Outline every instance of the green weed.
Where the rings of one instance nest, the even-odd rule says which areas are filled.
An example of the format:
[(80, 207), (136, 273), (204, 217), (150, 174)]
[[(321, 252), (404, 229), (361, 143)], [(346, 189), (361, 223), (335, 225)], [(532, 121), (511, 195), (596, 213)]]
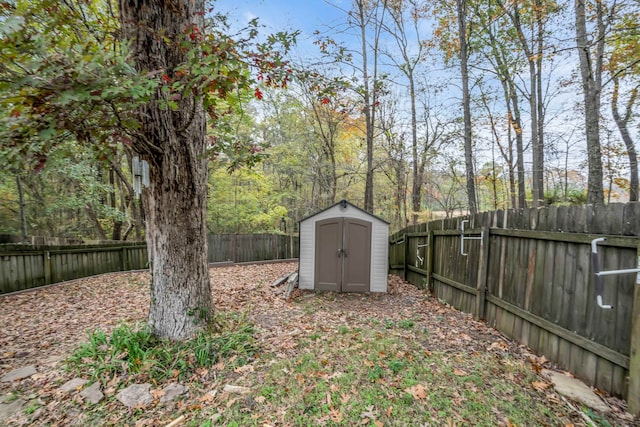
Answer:
[(102, 329), (88, 333), (88, 341), (77, 348), (67, 360), (67, 369), (71, 370), (95, 380), (100, 380), (104, 383), (115, 376), (136, 375), (143, 375), (151, 380), (160, 381), (173, 377), (184, 378), (188, 376), (197, 368), (212, 366), (224, 357), (236, 356), (234, 362), (237, 366), (245, 364), (252, 358), (256, 350), (254, 342), (254, 329), (243, 316), (231, 314), (217, 320), (223, 327), (221, 332), (214, 334), (207, 332), (202, 332), (193, 339), (185, 342), (173, 342), (156, 339), (148, 326), (143, 324), (130, 326), (125, 324), (117, 326), (109, 337)]
[(25, 407), (24, 411), (27, 415), (31, 415), (32, 414), (42, 406), (41, 404), (37, 403), (32, 403)]
[(369, 370), (367, 377), (370, 382), (374, 382), (378, 380), (383, 378), (384, 372), (381, 366), (380, 366), (376, 364)]
[(389, 362), (389, 367), (391, 370), (393, 374), (397, 374), (405, 369), (407, 365), (407, 361), (396, 359), (394, 359)]
[(409, 319), (404, 319), (398, 322), (398, 327), (402, 329), (409, 329), (413, 328), (414, 324), (414, 321)]

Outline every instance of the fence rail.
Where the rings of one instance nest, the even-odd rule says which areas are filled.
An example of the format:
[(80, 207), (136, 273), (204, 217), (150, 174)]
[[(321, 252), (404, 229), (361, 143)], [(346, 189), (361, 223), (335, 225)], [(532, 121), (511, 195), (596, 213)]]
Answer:
[[(640, 372), (640, 282), (640, 276), (630, 274), (604, 277), (603, 301), (614, 306), (613, 310), (604, 310), (597, 305), (590, 244), (594, 238), (606, 236), (607, 240), (601, 244), (600, 255), (603, 270), (635, 269), (640, 261), (640, 202), (594, 208), (590, 206), (516, 210), (484, 213), (469, 217), (435, 221), (407, 228), (390, 237), (390, 269), (418, 286), (430, 287), (435, 296), (458, 308), (486, 321), (501, 332), (519, 341), (595, 386), (626, 398), (632, 411), (640, 414), (640, 377), (629, 372)], [(468, 220), (464, 234), (468, 239), (462, 240), (461, 223)]]
[(104, 273), (147, 268), (147, 254), (146, 245), (142, 243), (117, 243), (119, 244), (95, 245), (53, 246), (34, 247), (26, 245), (0, 245), (0, 293), (5, 293), (23, 290), (88, 276)]
[(208, 241), (209, 252), (208, 259), (210, 263), (223, 261), (244, 262), (293, 258), (298, 257), (298, 237), (289, 235), (267, 234), (253, 234), (249, 235), (231, 234), (209, 234)]
[[(143, 269), (148, 267), (148, 257), (145, 243), (129, 243), (119, 242), (115, 244), (61, 246), (35, 246), (19, 244), (0, 245), (0, 294), (13, 292), (103, 273)], [(223, 234), (223, 235), (208, 235), (208, 262), (213, 263), (222, 261), (245, 262), (278, 259), (294, 258), (298, 256), (298, 240), (297, 236), (274, 235), (270, 234), (244, 235)]]

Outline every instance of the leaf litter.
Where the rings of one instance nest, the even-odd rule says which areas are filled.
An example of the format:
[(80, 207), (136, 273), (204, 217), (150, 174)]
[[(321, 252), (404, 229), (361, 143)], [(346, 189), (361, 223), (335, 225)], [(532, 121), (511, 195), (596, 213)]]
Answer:
[[(228, 417), (241, 416), (253, 425), (374, 425), (402, 425), (402, 407), (441, 425), (466, 425), (470, 417), (459, 410), (471, 396), (484, 392), (506, 402), (511, 399), (499, 389), (505, 384), (516, 384), (561, 425), (584, 425), (584, 414), (578, 414), (558, 396), (538, 374), (541, 366), (554, 368), (543, 356), (537, 357), (527, 348), (508, 339), (495, 330), (394, 276), (390, 276), (386, 294), (352, 294), (316, 293), (296, 289), (286, 301), (272, 283), (298, 267), (296, 263), (267, 263), (213, 268), (210, 272), (213, 300), (217, 310), (244, 313), (256, 326), (256, 341), (259, 353), (254, 360), (239, 366), (231, 360), (222, 361), (183, 383), (191, 390), (186, 398), (172, 405), (160, 405), (131, 412), (117, 403), (113, 396), (126, 380), (114, 377), (105, 387), (106, 400), (98, 406), (89, 406), (75, 393), (60, 393), (59, 388), (74, 375), (64, 371), (62, 362), (75, 347), (87, 339), (87, 331), (101, 329), (108, 334), (119, 324), (140, 322), (146, 320), (149, 303), (149, 275), (145, 272), (116, 273), (87, 278), (17, 294), (0, 296), (0, 375), (22, 366), (36, 365), (39, 373), (25, 380), (0, 384), (0, 396), (23, 396), (32, 408), (8, 420), (9, 425), (65, 425), (91, 419), (103, 425), (166, 425), (180, 417), (195, 423), (224, 424)], [(602, 394), (613, 411), (609, 414), (596, 416), (613, 425), (640, 425), (626, 413), (624, 401)], [(425, 369), (447, 377), (445, 382), (438, 379), (412, 381), (407, 369), (418, 360), (425, 360)], [(478, 373), (487, 367), (476, 364), (495, 360), (491, 367), (501, 379), (486, 390)], [(296, 391), (301, 395), (280, 401), (264, 391), (271, 385)], [(489, 425), (514, 425), (501, 408), (491, 407)], [(319, 405), (309, 405), (296, 415), (296, 404), (314, 394), (323, 383)], [(354, 372), (342, 372), (356, 358), (369, 377), (353, 380)], [(378, 407), (359, 401), (358, 396), (369, 389), (381, 396)], [(436, 410), (438, 396), (444, 396), (452, 407), (443, 413)], [(310, 357), (316, 364), (311, 372), (297, 372)], [(152, 393), (157, 403), (164, 384), (155, 384)], [(284, 379), (276, 381), (268, 369), (279, 368)], [(386, 340), (390, 347), (371, 351), (371, 347)], [(431, 425), (414, 418), (415, 425)], [(532, 377), (524, 378), (527, 369)], [(254, 395), (251, 390), (264, 390)]]

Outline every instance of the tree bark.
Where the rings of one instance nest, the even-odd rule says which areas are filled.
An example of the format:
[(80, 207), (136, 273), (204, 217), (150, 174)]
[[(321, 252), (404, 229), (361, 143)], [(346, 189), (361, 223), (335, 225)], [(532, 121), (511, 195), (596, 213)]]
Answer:
[(536, 0), (534, 9), (535, 21), (535, 25), (537, 28), (536, 41), (537, 51), (535, 55), (535, 69), (536, 91), (534, 95), (533, 90), (531, 96), (536, 98), (537, 115), (536, 116), (537, 136), (535, 154), (535, 158), (533, 162), (536, 174), (537, 185), (539, 194), (540, 206), (544, 206), (545, 202), (544, 190), (545, 168), (545, 145), (544, 124), (546, 112), (544, 102), (542, 70), (543, 63), (544, 37), (544, 25), (543, 6), (539, 0)]
[[(117, 207), (117, 202), (116, 200), (117, 196), (117, 192), (115, 178), (115, 173), (112, 167), (109, 170), (109, 183), (111, 187), (112, 191), (109, 195), (110, 201), (110, 206), (113, 211), (115, 211)], [(123, 222), (118, 219), (114, 219), (111, 240), (122, 240), (122, 234)]]
[[(526, 36), (521, 19), (521, 10), (524, 6), (518, 2), (506, 4), (500, 0), (499, 5), (509, 17), (516, 31), (520, 45), (527, 59), (529, 70), (529, 79), (530, 89), (528, 97), (530, 107), (531, 125), (532, 167), (532, 195), (534, 207), (542, 206), (544, 202), (544, 144), (543, 127), (544, 109), (542, 104), (543, 96), (541, 87), (542, 79), (542, 51), (544, 28), (542, 5), (536, 1), (534, 23), (537, 27), (536, 39), (532, 41), (539, 50), (534, 52)], [(524, 194), (524, 178), (521, 189), (519, 186), (519, 193)], [(508, 6), (513, 6), (513, 10), (509, 10)], [(521, 203), (524, 207), (523, 199)]]
[(475, 183), (475, 176), (473, 164), (473, 153), (471, 123), (470, 100), (469, 84), (468, 65), (468, 48), (466, 24), (466, 8), (464, 0), (456, 0), (458, 20), (458, 24), (460, 48), (460, 63), (462, 83), (462, 98), (464, 122), (464, 144), (466, 175), (466, 188), (470, 215), (475, 215), (478, 211)]
[(619, 84), (619, 78), (613, 78), (614, 87), (611, 106), (612, 114), (624, 143), (626, 148), (630, 167), (630, 178), (629, 201), (639, 201), (639, 181), (638, 158), (634, 143), (628, 128), (628, 123), (632, 115), (632, 108), (637, 97), (638, 90), (635, 87), (632, 92), (623, 117), (618, 110)]
[[(405, 73), (409, 81), (410, 96), (411, 118), (412, 155), (413, 164), (412, 207), (413, 214), (412, 217), (412, 223), (417, 225), (418, 219), (418, 215), (421, 210), (422, 194), (422, 188), (424, 177), (424, 173), (419, 173), (421, 162), (418, 153), (417, 119), (415, 85), (412, 68), (407, 67), (411, 72)], [(409, 64), (407, 60), (405, 64)]]
[(602, 64), (602, 56), (604, 48), (604, 35), (603, 12), (601, 2), (597, 2), (596, 10), (598, 23), (597, 45), (595, 59), (591, 53), (591, 46), (588, 40), (586, 25), (586, 0), (575, 0), (576, 37), (579, 59), (584, 101), (585, 115), (585, 128), (588, 158), (588, 166), (587, 203), (595, 205), (604, 205), (603, 175), (602, 158), (599, 131)]
[[(143, 191), (143, 204), (146, 221), (146, 236), (152, 280), (149, 322), (157, 336), (174, 340), (184, 340), (192, 337), (200, 330), (206, 328), (213, 311), (207, 261), (206, 216), (207, 186), (207, 164), (205, 154), (205, 115), (200, 99), (192, 92), (181, 98), (175, 110), (163, 106), (167, 96), (159, 87), (149, 103), (140, 109), (138, 119), (141, 124), (141, 136), (133, 141), (133, 147), (149, 164), (151, 185)], [(176, 67), (185, 62), (190, 50), (197, 48), (197, 33), (195, 39), (189, 36), (204, 28), (204, 0), (120, 0), (120, 17), (124, 37), (132, 41), (133, 59), (137, 70), (158, 74), (164, 79), (174, 79)]]
[(23, 241), (27, 241), (27, 233), (26, 210), (26, 206), (24, 198), (24, 191), (22, 185), (22, 181), (19, 175), (16, 173), (15, 178), (16, 176), (16, 183), (18, 192), (19, 200), (19, 210), (20, 222), (21, 236)]
[[(374, 144), (375, 109), (377, 104), (378, 92), (377, 70), (378, 52), (378, 44), (380, 32), (380, 23), (375, 20), (371, 20), (367, 14), (369, 8), (377, 8), (378, 4), (363, 0), (354, 0), (354, 10), (350, 15), (354, 17), (358, 28), (360, 32), (362, 53), (363, 98), (364, 104), (363, 110), (365, 118), (366, 163), (367, 167), (365, 182), (364, 203), (364, 210), (373, 213), (374, 207)], [(372, 50), (373, 58), (373, 70), (371, 76), (369, 73), (367, 37), (367, 28), (368, 22), (374, 22), (375, 28), (375, 33)]]
[[(382, 3), (389, 12), (390, 17), (394, 24), (392, 28), (385, 25), (386, 30), (396, 42), (399, 51), (388, 55), (399, 70), (407, 79), (409, 87), (409, 95), (411, 122), (412, 172), (412, 223), (417, 224), (422, 205), (422, 188), (424, 181), (424, 172), (426, 165), (426, 152), (429, 144), (427, 136), (424, 149), (420, 154), (418, 148), (418, 125), (416, 99), (415, 71), (417, 66), (423, 59), (423, 44), (420, 38), (419, 18), (420, 14), (418, 3), (414, 1), (394, 3), (386, 1)], [(416, 36), (414, 43), (417, 47), (417, 53), (412, 56), (410, 53), (409, 32), (405, 26), (405, 18), (404, 14), (407, 10), (410, 13), (413, 31)], [(400, 57), (401, 61), (396, 58)]]
[(85, 207), (85, 212), (86, 210), (87, 215), (91, 221), (93, 223), (99, 238), (102, 240), (109, 240), (93, 209), (87, 204)]
[[(508, 65), (509, 62), (505, 47), (499, 43), (493, 30), (490, 25), (486, 25), (486, 30), (489, 37), (491, 50), (491, 55), (495, 64), (495, 71), (499, 78), (501, 84), (509, 122), (508, 132), (508, 145), (505, 149), (501, 149), (504, 158), (507, 162), (509, 169), (509, 184), (511, 200), (511, 204), (513, 208), (526, 208), (526, 202), (523, 131), (519, 103), (518, 93), (514, 79), (513, 74)], [(516, 160), (514, 166), (513, 149), (513, 138), (512, 133), (515, 133), (516, 147)], [(517, 174), (517, 191), (516, 188), (516, 172)]]

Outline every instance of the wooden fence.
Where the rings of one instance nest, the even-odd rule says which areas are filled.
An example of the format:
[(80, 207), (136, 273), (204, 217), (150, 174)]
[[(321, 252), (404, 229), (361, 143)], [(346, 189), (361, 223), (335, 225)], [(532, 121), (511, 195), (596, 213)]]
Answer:
[[(598, 237), (607, 237), (598, 247), (601, 270), (640, 269), (640, 202), (595, 208), (589, 206), (515, 210), (481, 213), (474, 216), (435, 221), (409, 227), (390, 237), (390, 270), (418, 286), (430, 288), (436, 297), (487, 322), (506, 335), (523, 343), (596, 387), (627, 398), (631, 412), (640, 413), (640, 274), (602, 276), (604, 286), (603, 303), (613, 305), (613, 309), (602, 309), (597, 305), (591, 256), (591, 241)], [(465, 233), (466, 240), (462, 240), (461, 226), (464, 219)]]
[(146, 268), (148, 263), (146, 245), (142, 243), (121, 243), (116, 244), (59, 246), (48, 246), (36, 247), (28, 245), (0, 245), (0, 294), (28, 289), (36, 287), (103, 273), (141, 269)]
[[(20, 244), (0, 245), (0, 294), (18, 291), (93, 275), (112, 272), (144, 269), (148, 267), (146, 243), (129, 243), (119, 242), (114, 244), (62, 246), (33, 246)], [(253, 235), (224, 235), (208, 235), (208, 262), (213, 263), (223, 261), (244, 262), (293, 258), (298, 256), (298, 237), (292, 236), (263, 234)]]
[(245, 262), (294, 258), (298, 256), (298, 236), (270, 234), (253, 234), (249, 235), (229, 234), (210, 234), (208, 237), (209, 254), (208, 259), (210, 263), (227, 261), (240, 262)]

